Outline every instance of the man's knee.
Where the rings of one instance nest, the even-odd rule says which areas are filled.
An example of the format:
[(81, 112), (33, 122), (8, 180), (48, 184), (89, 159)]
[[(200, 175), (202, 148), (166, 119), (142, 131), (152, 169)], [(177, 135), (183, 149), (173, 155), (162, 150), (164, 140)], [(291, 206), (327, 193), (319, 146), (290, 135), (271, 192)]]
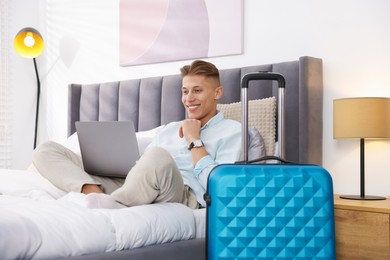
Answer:
[(45, 159), (46, 157), (47, 159), (47, 155), (55, 152), (59, 152), (57, 151), (60, 150), (60, 144), (57, 143), (52, 141), (48, 141), (41, 144), (33, 151), (32, 156), (32, 162), (35, 163)]
[(172, 157), (167, 150), (164, 149), (159, 147), (152, 147), (148, 149), (147, 149), (143, 155), (142, 157), (148, 161), (150, 162), (154, 162), (154, 161), (158, 162), (159, 165), (164, 164), (170, 164), (174, 162), (173, 158)]
[(146, 150), (142, 157), (140, 164), (142, 170), (141, 171), (145, 178), (152, 180), (160, 180), (157, 182), (161, 182), (167, 179), (172, 179), (172, 176), (181, 175), (177, 167), (176, 163), (168, 151), (162, 148), (157, 147), (153, 147)]

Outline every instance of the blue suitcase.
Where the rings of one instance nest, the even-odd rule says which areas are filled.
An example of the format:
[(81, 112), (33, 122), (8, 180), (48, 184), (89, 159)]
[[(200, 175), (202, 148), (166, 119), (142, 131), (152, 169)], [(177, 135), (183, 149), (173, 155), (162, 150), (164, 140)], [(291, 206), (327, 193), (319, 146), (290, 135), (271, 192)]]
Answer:
[[(222, 259), (336, 259), (335, 246), (333, 189), (332, 180), (329, 173), (322, 167), (314, 165), (301, 165), (290, 163), (281, 158), (284, 154), (283, 104), (284, 94), (284, 79), (280, 74), (270, 73), (254, 73), (243, 77), (242, 88), (246, 89), (250, 80), (277, 80), (279, 84), (279, 111), (278, 132), (280, 157), (266, 157), (256, 161), (248, 162), (247, 139), (247, 102), (245, 90), (242, 94), (243, 100), (243, 139), (244, 161), (233, 164), (225, 164), (215, 167), (209, 176), (207, 190), (205, 197), (207, 204), (207, 229), (206, 238), (207, 260)], [(269, 162), (271, 158), (276, 164), (259, 164), (256, 162), (264, 160)]]

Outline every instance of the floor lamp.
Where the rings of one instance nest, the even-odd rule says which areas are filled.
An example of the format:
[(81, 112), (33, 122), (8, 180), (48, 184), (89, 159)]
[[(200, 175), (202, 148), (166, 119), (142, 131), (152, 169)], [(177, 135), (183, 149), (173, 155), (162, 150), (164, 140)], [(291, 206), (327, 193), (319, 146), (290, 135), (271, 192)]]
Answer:
[(347, 98), (334, 100), (333, 105), (333, 131), (334, 139), (355, 139), (360, 140), (360, 195), (343, 195), (339, 197), (344, 199), (365, 200), (382, 200), (386, 197), (374, 196), (369, 196), (365, 194), (365, 152), (364, 147), (366, 139), (374, 140), (381, 139), (390, 139), (390, 98), (362, 97), (364, 98)]
[(32, 58), (33, 60), (37, 82), (37, 92), (36, 109), (35, 124), (34, 145), (34, 149), (36, 148), (37, 140), (38, 118), (39, 110), (40, 88), (40, 83), (36, 59), (42, 52), (44, 48), (44, 42), (40, 33), (35, 29), (30, 27), (26, 27), (19, 31), (15, 37), (14, 42), (14, 47), (17, 53), (21, 56), (27, 58)]

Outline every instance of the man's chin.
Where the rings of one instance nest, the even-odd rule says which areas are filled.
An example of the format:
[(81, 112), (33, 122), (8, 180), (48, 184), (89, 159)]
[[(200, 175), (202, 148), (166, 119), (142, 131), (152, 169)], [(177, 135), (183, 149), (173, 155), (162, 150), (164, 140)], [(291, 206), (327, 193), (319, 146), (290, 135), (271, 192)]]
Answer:
[(190, 119), (197, 119), (198, 121), (199, 118), (200, 117), (193, 114), (188, 114), (187, 112), (187, 118)]

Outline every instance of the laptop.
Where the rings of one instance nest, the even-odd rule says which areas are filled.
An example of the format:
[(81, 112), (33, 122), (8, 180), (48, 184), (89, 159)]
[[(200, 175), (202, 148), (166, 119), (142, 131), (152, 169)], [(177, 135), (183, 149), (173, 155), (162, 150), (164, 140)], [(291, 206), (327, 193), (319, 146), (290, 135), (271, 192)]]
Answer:
[(90, 174), (95, 175), (109, 177), (118, 177), (125, 178), (130, 170), (135, 164), (140, 157), (136, 134), (133, 122), (129, 121), (79, 121), (75, 123), (79, 142), (81, 155), (85, 171)]

